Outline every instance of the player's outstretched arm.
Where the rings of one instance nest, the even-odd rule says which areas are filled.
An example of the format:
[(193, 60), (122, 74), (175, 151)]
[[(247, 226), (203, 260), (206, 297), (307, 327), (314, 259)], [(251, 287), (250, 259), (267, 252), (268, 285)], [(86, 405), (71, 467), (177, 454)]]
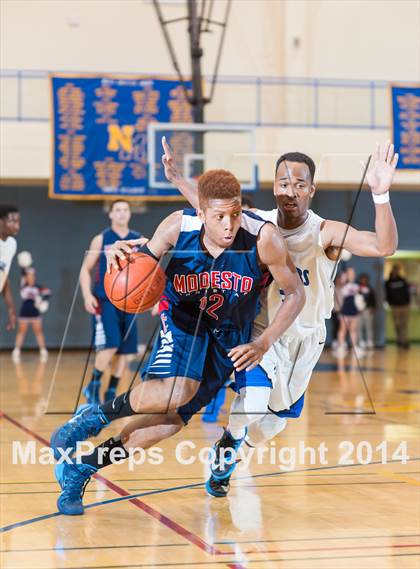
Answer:
[(372, 193), (372, 197), (375, 207), (375, 232), (359, 231), (340, 222), (332, 221), (326, 221), (322, 233), (324, 249), (337, 249), (342, 246), (355, 255), (373, 257), (383, 257), (391, 255), (395, 252), (398, 244), (398, 235), (397, 228), (390, 203), (388, 193), (390, 189), (398, 160), (398, 154), (394, 154), (394, 146), (388, 140), (383, 146), (377, 145), (375, 151), (372, 156), (369, 168), (366, 174), (366, 178)]
[(271, 323), (257, 339), (250, 343), (236, 347), (229, 354), (238, 372), (244, 369), (249, 371), (259, 364), (264, 354), (271, 346), (290, 326), (303, 308), (305, 301), (305, 294), (302, 283), (294, 265), (288, 253), (283, 239), (278, 230), (271, 224), (267, 224), (262, 227), (258, 244), (258, 251), (261, 262), (267, 266), (277, 284), (284, 292), (285, 298)]
[(107, 271), (110, 272), (111, 268), (119, 269), (118, 261), (126, 258), (132, 251), (133, 247), (139, 246), (142, 247), (147, 241), (147, 248), (154, 258), (159, 259), (172, 247), (176, 244), (181, 229), (182, 211), (176, 211), (171, 214), (160, 223), (153, 236), (150, 240), (142, 238), (124, 241), (117, 241), (106, 251), (107, 265)]
[(165, 137), (163, 135), (162, 140), (163, 152), (162, 161), (166, 178), (174, 185), (194, 208), (199, 208), (198, 199), (198, 193), (196, 185), (189, 183), (182, 175), (181, 171), (176, 163), (175, 159), (168, 143), (167, 142)]

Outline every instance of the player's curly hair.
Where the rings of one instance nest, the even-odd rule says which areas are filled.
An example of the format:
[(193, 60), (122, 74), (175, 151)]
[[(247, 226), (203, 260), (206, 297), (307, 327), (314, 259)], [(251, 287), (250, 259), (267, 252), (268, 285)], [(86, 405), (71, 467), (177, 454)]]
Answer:
[(206, 172), (201, 175), (198, 181), (198, 194), (200, 206), (201, 207), (205, 206), (210, 199), (224, 199), (241, 198), (241, 189), (240, 184), (236, 177), (230, 172), (223, 169), (214, 169)]

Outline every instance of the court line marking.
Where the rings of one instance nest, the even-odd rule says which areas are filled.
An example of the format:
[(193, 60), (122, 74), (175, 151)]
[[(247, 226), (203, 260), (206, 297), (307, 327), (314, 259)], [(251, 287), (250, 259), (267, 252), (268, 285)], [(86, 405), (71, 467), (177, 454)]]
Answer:
[(380, 474), (380, 476), (393, 478), (406, 483), (416, 486), (420, 486), (420, 480), (397, 473), (393, 473), (392, 471), (384, 470), (385, 471)]
[[(87, 505), (85, 509), (122, 501), (133, 499), (147, 495), (153, 495), (173, 491), (199, 487), (204, 486), (205, 482), (199, 482), (193, 484), (183, 485), (136, 494), (133, 495), (126, 493), (118, 498), (102, 501)], [(352, 468), (360, 466), (382, 465), (382, 461), (374, 461), (368, 465), (364, 465), (357, 463), (349, 465), (342, 465), (338, 464), (332, 465), (308, 468), (290, 472), (292, 474), (296, 474), (322, 470), (330, 470), (340, 468)], [(7, 415), (3, 412), (3, 416), (13, 424), (33, 437), (43, 443), (48, 445), (47, 441), (35, 433)], [(235, 478), (238, 481), (266, 477), (270, 477), (289, 474), (287, 471), (277, 471), (272, 473), (265, 473), (240, 477)], [(24, 521), (0, 528), (0, 533), (25, 525), (32, 523), (31, 519)], [(59, 511), (54, 513), (49, 514), (32, 519), (34, 522), (61, 515)], [(102, 481), (107, 485), (108, 482), (117, 488), (119, 487), (97, 474), (93, 477)], [(406, 462), (420, 461), (420, 456), (419, 457), (411, 458)], [(387, 463), (400, 463), (400, 460), (391, 460)]]
[[(142, 544), (136, 545), (132, 544), (126, 545), (105, 545), (91, 546), (69, 547), (59, 547), (59, 551), (88, 550), (104, 549), (141, 548), (169, 547), (185, 547), (189, 545), (189, 543), (170, 543), (168, 544)], [(5, 553), (39, 552), (58, 551), (58, 547), (54, 547), (50, 548), (19, 549), (0, 550), (0, 552)]]
[(332, 541), (341, 540), (348, 540), (371, 539), (391, 539), (414, 537), (420, 537), (420, 534), (404, 534), (400, 535), (379, 535), (365, 536), (367, 535), (332, 537), (323, 537), (301, 538), (286, 538), (265, 540), (261, 540), (225, 541), (218, 541), (213, 543), (220, 545), (227, 544), (261, 543), (291, 542), (298, 541), (323, 541), (328, 540)]
[[(214, 542), (214, 544), (225, 545), (269, 543), (309, 541), (331, 541), (348, 540), (371, 539), (395, 539), (416, 537), (420, 537), (420, 534), (406, 534), (404, 535), (397, 535), (353, 536), (331, 537), (309, 538), (294, 538), (273, 540), (260, 540), (224, 541)], [(127, 545), (115, 545), (109, 546), (105, 545), (95, 546), (65, 547), (60, 547), (60, 551), (106, 549), (139, 548), (170, 547), (180, 546), (184, 547), (190, 545), (187, 543), (172, 544), (149, 544)], [(51, 548), (16, 549), (0, 550), (2, 553), (28, 552), (38, 552), (57, 551), (56, 547)]]
[[(403, 484), (409, 480), (395, 480), (393, 481), (360, 482), (321, 483), (307, 484), (262, 484), (258, 485), (254, 484), (247, 484), (241, 485), (241, 488), (271, 488), (306, 487), (333, 486), (338, 485), (342, 486), (365, 485), (380, 485)], [(52, 491), (44, 491), (12, 492), (0, 492), (0, 496), (3, 495), (7, 496), (18, 495), (56, 494), (57, 490)], [(161, 488), (157, 489), (127, 488), (129, 492), (138, 491), (165, 490)], [(97, 493), (97, 489), (93, 490), (88, 490), (84, 493)], [(107, 492), (112, 491), (111, 489), (101, 489), (101, 492)], [(200, 488), (190, 488), (193, 490), (197, 490)], [(420, 481), (416, 483), (420, 486)]]
[[(260, 554), (264, 555), (274, 553), (294, 553), (317, 552), (354, 550), (354, 546), (349, 546), (345, 547), (339, 546), (334, 547), (310, 548), (286, 549), (264, 550), (257, 550), (241, 551), (242, 555)], [(375, 545), (357, 546), (357, 549), (377, 549), (400, 548), (420, 548), (420, 543), (418, 544), (401, 544), (379, 545)], [(227, 551), (225, 552), (221, 552), (217, 555), (232, 555), (233, 551)], [(138, 546), (117, 546), (114, 548), (127, 547), (140, 547)], [(89, 549), (103, 549), (102, 545)], [(32, 551), (50, 551), (55, 549), (48, 549), (46, 550), (29, 550)], [(70, 550), (74, 548), (66, 548)], [(287, 558), (283, 560), (287, 561)], [(10, 553), (15, 553), (15, 551)]]
[[(392, 553), (388, 554), (343, 556), (334, 557), (330, 556), (314, 557), (285, 558), (261, 560), (255, 559), (245, 561), (247, 565), (253, 563), (266, 563), (296, 561), (319, 561), (323, 560), (327, 561), (332, 560), (372, 558), (386, 558), (393, 557), (420, 556), (416, 553)], [(124, 568), (134, 569), (139, 568), (172, 567), (188, 567), (207, 566), (218, 565), (228, 563), (229, 569), (247, 569), (242, 565), (233, 561), (218, 561), (184, 562), (183, 563), (173, 562), (142, 564), (137, 563), (134, 565), (128, 564), (124, 564)], [(121, 569), (122, 565), (96, 565), (89, 568), (90, 569)], [(87, 569), (86, 566), (75, 566), (70, 569)], [(40, 568), (35, 568), (32, 566), (26, 568), (22, 567), (19, 569), (44, 569), (44, 567)]]
[[(297, 477), (324, 477), (335, 476), (333, 477), (342, 476), (377, 476), (380, 474), (376, 472), (358, 473), (333, 473), (309, 474), (302, 472), (289, 471), (287, 475)], [(147, 482), (151, 480), (154, 481), (159, 482), (171, 480), (202, 480), (202, 477), (169, 477), (167, 478), (144, 478), (114, 479), (114, 482)], [(0, 482), (0, 485), (27, 485), (48, 484), (52, 484), (56, 485), (56, 480), (51, 480), (49, 481), (20, 481)], [(396, 474), (420, 474), (420, 471), (396, 472)]]
[[(175, 490), (196, 487), (204, 485), (204, 482), (178, 487), (148, 492), (137, 495), (131, 495), (126, 491), (100, 475), (96, 474), (95, 477), (117, 493), (121, 497), (88, 505), (86, 509), (98, 506), (127, 500), (153, 517), (162, 523), (167, 527), (180, 535), (198, 547), (203, 551), (212, 555), (219, 555), (232, 554), (232, 552), (221, 552), (203, 540), (198, 536), (187, 530), (180, 525), (138, 499), (138, 496), (142, 496), (167, 492)], [(63, 515), (59, 512), (42, 516), (0, 528), (1, 533), (39, 521)], [(3, 412), (0, 411), (2, 416), (17, 427), (44, 444), (48, 445), (48, 442), (43, 438)], [(338, 468), (345, 468), (359, 466), (364, 466), (360, 464), (354, 464), (352, 465), (334, 465), (304, 469), (300, 472), (319, 470), (328, 470)], [(288, 472), (277, 472), (239, 478), (237, 480), (251, 478), (268, 477), (286, 474)], [(227, 565), (231, 569), (246, 569), (240, 564), (235, 562), (234, 565)], [(412, 461), (420, 460), (420, 456), (409, 460)], [(372, 464), (382, 464), (380, 461), (369, 463)], [(388, 462), (401, 462), (392, 460)]]
[[(240, 553), (246, 555), (251, 554), (259, 554), (282, 553), (291, 553), (314, 552), (336, 551), (347, 550), (354, 550), (354, 546), (341, 547), (337, 546), (337, 547), (312, 548), (294, 549), (261, 550), (245, 551)], [(402, 544), (380, 545), (375, 545), (357, 546), (357, 549), (376, 549), (399, 548), (414, 548), (412, 547), (420, 548), (420, 543), (416, 544)], [(233, 552), (223, 552), (222, 555), (231, 555)]]
[[(164, 525), (206, 553), (213, 555), (218, 555), (222, 553), (219, 550), (206, 542), (197, 535), (191, 532), (170, 518), (161, 513), (129, 493), (125, 490), (111, 481), (96, 473), (93, 478), (100, 481), (120, 496), (116, 501), (126, 500)], [(49, 442), (39, 435), (2, 411), (2, 417), (40, 442), (49, 446)], [(37, 521), (61, 515), (59, 511), (51, 515), (38, 517)], [(21, 527), (21, 523), (9, 525), (9, 529), (16, 527)], [(238, 564), (236, 569), (245, 569), (242, 565)], [(4, 528), (0, 528), (0, 534), (7, 530)], [(149, 495), (150, 491), (143, 494)], [(92, 507), (96, 504), (94, 504), (86, 507)], [(31, 522), (27, 521), (26, 525)]]

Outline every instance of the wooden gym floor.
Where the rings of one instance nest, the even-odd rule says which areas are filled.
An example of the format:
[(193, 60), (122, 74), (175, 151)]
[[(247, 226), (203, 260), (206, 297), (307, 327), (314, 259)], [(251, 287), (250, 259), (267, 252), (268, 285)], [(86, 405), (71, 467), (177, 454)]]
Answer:
[[(255, 458), (247, 468), (237, 469), (228, 499), (212, 499), (204, 493), (205, 466), (199, 462), (187, 466), (175, 461), (175, 446), (185, 439), (197, 444), (197, 449), (185, 449), (184, 456), (196, 456), (200, 448), (210, 445), (219, 437), (226, 413), (218, 425), (202, 424), (200, 417), (195, 418), (187, 429), (162, 444), (165, 460), (161, 465), (142, 464), (130, 471), (125, 463), (105, 469), (88, 486), (84, 499), (88, 507), (83, 517), (65, 517), (56, 513), (58, 490), (51, 465), (12, 465), (12, 441), (36, 442), (38, 450), (47, 444), (51, 431), (70, 416), (53, 414), (70, 411), (74, 404), (86, 359), (85, 353), (65, 353), (59, 364), (56, 380), (51, 388), (57, 356), (53, 355), (47, 364), (40, 364), (35, 353), (24, 354), (22, 364), (14, 366), (8, 354), (1, 354), (1, 511), (1, 549), (0, 566), (5, 569), (163, 567), (168, 569), (197, 568), (266, 569), (419, 568), (420, 500), (419, 395), (420, 349), (418, 345), (406, 353), (391, 347), (362, 359), (363, 375), (349, 356), (340, 366), (326, 351), (312, 381), (301, 419), (289, 421), (288, 427), (276, 440), (277, 453), (283, 446), (298, 449), (300, 444), (316, 448), (324, 442), (328, 449), (325, 460), (310, 464), (308, 455), (291, 470), (283, 470), (267, 460), (259, 465)], [(344, 452), (352, 442), (355, 449), (347, 456), (351, 464), (342, 464)], [(43, 414), (43, 404), (50, 390), (49, 414)], [(119, 431), (113, 425), (101, 440)], [(402, 464), (403, 440), (409, 458)], [(384, 441), (381, 450), (375, 448)]]

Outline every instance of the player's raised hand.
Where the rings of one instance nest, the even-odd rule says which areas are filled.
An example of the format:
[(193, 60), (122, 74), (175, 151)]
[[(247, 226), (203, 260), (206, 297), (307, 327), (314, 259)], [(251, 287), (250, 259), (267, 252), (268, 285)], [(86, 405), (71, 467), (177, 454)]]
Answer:
[(134, 246), (140, 245), (140, 239), (136, 239), (132, 240), (128, 240), (124, 241), (120, 240), (115, 242), (110, 248), (105, 251), (106, 258), (107, 264), (107, 272), (110, 273), (112, 268), (116, 268), (115, 269), (120, 271), (119, 260), (125, 260), (129, 256), (132, 251)]
[(263, 345), (258, 339), (250, 343), (241, 345), (240, 345), (232, 349), (228, 354), (234, 365), (236, 371), (241, 371), (243, 370), (250, 371), (256, 367), (261, 361), (268, 347)]
[(378, 143), (373, 154), (372, 155), (368, 170), (366, 174), (366, 179), (373, 193), (378, 195), (386, 193), (390, 189), (398, 161), (399, 155), (394, 152), (394, 145), (388, 140), (387, 142), (381, 145)]
[(164, 169), (165, 175), (168, 181), (177, 186), (177, 184), (183, 181), (183, 177), (181, 172), (177, 165), (169, 145), (166, 140), (164, 135), (161, 140), (164, 152), (162, 156), (162, 162)]

